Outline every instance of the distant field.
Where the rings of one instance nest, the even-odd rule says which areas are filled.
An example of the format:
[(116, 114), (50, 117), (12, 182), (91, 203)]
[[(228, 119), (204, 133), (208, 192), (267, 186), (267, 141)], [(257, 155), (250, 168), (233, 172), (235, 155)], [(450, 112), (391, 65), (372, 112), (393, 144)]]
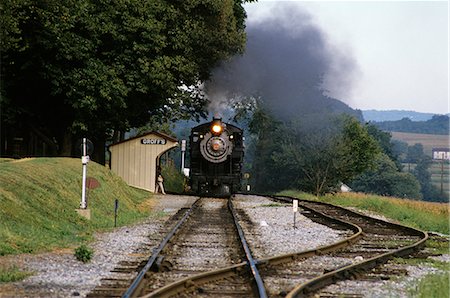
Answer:
[(442, 135), (420, 134), (411, 133), (397, 132), (391, 132), (393, 140), (399, 140), (405, 142), (409, 145), (413, 145), (417, 143), (421, 143), (424, 148), (424, 153), (430, 156), (432, 155), (432, 148), (441, 147), (448, 148), (449, 146), (450, 139), (448, 135)]
[[(429, 171), (431, 175), (431, 180), (434, 185), (440, 190), (442, 185), (442, 190), (448, 194), (450, 193), (450, 163), (443, 163), (436, 161), (430, 166)], [(416, 165), (408, 163), (403, 163), (403, 172), (411, 172), (415, 169)]]
[[(413, 145), (417, 143), (423, 144), (424, 152), (427, 156), (432, 156), (432, 148), (449, 148), (450, 137), (447, 135), (441, 135), (421, 134), (398, 132), (391, 132), (392, 136), (392, 139), (401, 141), (405, 142), (409, 145)], [(432, 183), (439, 189), (441, 189), (448, 194), (450, 193), (449, 174), (449, 163), (444, 163), (442, 168), (441, 162), (437, 162), (433, 162), (433, 164), (430, 168)], [(415, 164), (404, 164), (404, 171), (411, 171), (415, 168)]]

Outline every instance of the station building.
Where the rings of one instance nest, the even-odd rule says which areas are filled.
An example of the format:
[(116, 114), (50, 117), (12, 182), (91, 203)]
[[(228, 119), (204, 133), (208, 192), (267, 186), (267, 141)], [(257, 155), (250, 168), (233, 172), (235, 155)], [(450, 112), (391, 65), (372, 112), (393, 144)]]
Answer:
[(111, 145), (109, 146), (110, 156), (110, 169), (124, 180), (128, 185), (149, 191), (154, 192), (156, 183), (157, 171), (157, 167), (160, 166), (160, 159), (163, 154), (172, 149), (178, 146), (178, 142), (175, 138), (159, 132), (150, 132)]

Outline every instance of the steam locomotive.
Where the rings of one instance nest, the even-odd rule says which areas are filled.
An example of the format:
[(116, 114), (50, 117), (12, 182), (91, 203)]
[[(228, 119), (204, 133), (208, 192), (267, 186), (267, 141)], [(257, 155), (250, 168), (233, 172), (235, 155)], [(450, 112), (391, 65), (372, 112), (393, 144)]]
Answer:
[(192, 128), (189, 141), (190, 159), (190, 184), (192, 192), (202, 195), (220, 197), (224, 197), (229, 196), (241, 189), (241, 173), (244, 153), (243, 136), (243, 130), (231, 124), (222, 122), (221, 118), (214, 117), (211, 122), (205, 123)]

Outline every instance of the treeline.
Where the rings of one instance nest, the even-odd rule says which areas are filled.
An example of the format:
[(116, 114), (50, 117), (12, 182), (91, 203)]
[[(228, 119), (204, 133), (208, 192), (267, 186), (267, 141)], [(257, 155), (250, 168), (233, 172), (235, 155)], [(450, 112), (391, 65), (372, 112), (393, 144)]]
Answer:
[(297, 189), (317, 195), (338, 191), (343, 183), (349, 185), (354, 191), (421, 200), (434, 201), (448, 201), (448, 197), (441, 193), (431, 184), (431, 176), (428, 171), (432, 160), (424, 154), (419, 145), (407, 146), (407, 159), (418, 164), (412, 173), (406, 173), (402, 171), (401, 153), (398, 149), (397, 143), (392, 141), (390, 133), (381, 130), (371, 123), (364, 124), (355, 117), (345, 114), (322, 114), (316, 122), (307, 121), (301, 116), (290, 119), (277, 119), (266, 109), (259, 107), (252, 114), (248, 126), (249, 134), (246, 155), (246, 168), (251, 174), (250, 182), (256, 192), (275, 192), (287, 189)]
[(219, 62), (243, 51), (246, 43), (245, 24), (246, 15), (242, 4), (253, 0), (232, 0), (220, 1), (198, 0), (172, 1), (136, 0), (122, 1), (68, 0), (36, 1), (26, 0), (0, 1), (0, 13), (1, 97), (0, 97), (2, 129), (9, 135), (17, 136), (20, 130), (27, 133), (31, 131), (43, 141), (51, 155), (71, 156), (76, 149), (76, 140), (85, 136), (93, 141), (96, 148), (92, 159), (103, 164), (105, 157), (104, 147), (107, 141), (120, 139), (130, 128), (143, 126), (148, 122), (151, 115), (158, 115), (160, 119), (176, 119), (202, 116), (207, 102), (200, 88), (202, 82), (208, 80), (211, 71)]
[(444, 135), (449, 135), (449, 117), (446, 115), (434, 115), (431, 120), (423, 121), (413, 121), (408, 118), (404, 118), (400, 120), (394, 121), (371, 122), (380, 129), (386, 131), (404, 132), (411, 133), (433, 134)]

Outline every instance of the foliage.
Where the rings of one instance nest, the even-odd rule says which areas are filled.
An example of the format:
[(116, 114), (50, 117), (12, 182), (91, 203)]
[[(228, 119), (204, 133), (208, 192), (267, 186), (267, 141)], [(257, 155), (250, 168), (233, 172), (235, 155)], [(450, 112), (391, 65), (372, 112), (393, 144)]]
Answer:
[(84, 263), (90, 262), (94, 253), (93, 249), (92, 249), (88, 247), (84, 244), (81, 245), (75, 249), (74, 254), (77, 260), (78, 260)]
[(374, 168), (366, 171), (351, 182), (350, 186), (354, 191), (358, 191), (388, 196), (393, 196), (416, 199), (421, 199), (420, 187), (419, 183), (412, 174), (400, 172), (394, 162), (385, 154), (380, 154), (376, 156), (376, 164)]
[(396, 165), (399, 170), (403, 169), (402, 168), (400, 157), (401, 152), (399, 152), (401, 145), (397, 143), (392, 142), (392, 135), (388, 132), (383, 131), (378, 128), (374, 125), (369, 123), (366, 126), (369, 133), (377, 142), (381, 149), (383, 153), (387, 155)]
[(300, 120), (295, 120), (282, 122), (275, 119), (262, 108), (258, 108), (254, 113), (249, 128), (253, 136), (255, 152), (251, 171), (252, 183), (257, 191), (277, 191), (288, 188), (298, 188), (318, 195), (335, 189), (341, 181), (347, 181), (370, 166), (374, 155), (378, 150), (376, 143), (370, 136), (365, 128), (355, 119), (348, 116), (334, 116), (330, 115), (313, 128)]
[(163, 166), (162, 167), (162, 175), (164, 178), (164, 187), (166, 192), (168, 191), (172, 192), (181, 193), (185, 190), (185, 186), (187, 185), (187, 180), (186, 182), (187, 177), (182, 174), (179, 168), (178, 170), (173, 163), (169, 163)]
[[(150, 114), (157, 114), (164, 118), (173, 119), (201, 115), (206, 101), (199, 87), (201, 82), (209, 78), (210, 70), (222, 60), (243, 51), (245, 40), (244, 23), (246, 15), (242, 5), (245, 0), (228, 0), (224, 1), (194, 0), (172, 2), (147, 0), (112, 1), (72, 0), (38, 1), (16, 0), (2, 2), (1, 69), (2, 99), (7, 116), (14, 123), (25, 123), (36, 130), (61, 153), (70, 154), (69, 141), (82, 134), (89, 137), (102, 149), (106, 138), (110, 137), (112, 130), (125, 130), (145, 124)], [(103, 150), (95, 150), (98, 155), (104, 154)]]
[(408, 118), (404, 118), (400, 120), (395, 121), (373, 122), (373, 124), (382, 130), (387, 131), (407, 132), (412, 133), (436, 134), (443, 135), (449, 135), (449, 117), (446, 115), (434, 115), (431, 120), (423, 121), (413, 121)]
[(88, 206), (91, 212), (91, 220), (87, 220), (77, 214), (76, 209), (80, 207), (81, 179), (81, 165), (79, 159), (65, 158), (32, 158), (12, 161), (1, 163), (0, 172), (0, 239), (0, 255), (23, 253), (31, 253), (48, 250), (58, 247), (65, 247), (83, 243), (91, 238), (94, 231), (114, 228), (114, 202), (117, 198), (120, 203), (117, 225), (122, 226), (147, 218), (151, 212), (147, 205), (151, 196), (148, 192), (130, 187), (119, 177), (105, 167), (93, 162), (88, 163), (87, 175), (97, 179), (100, 183), (100, 187), (87, 192)]
[(450, 232), (448, 219), (449, 215), (448, 205), (444, 203), (425, 202), (400, 198), (379, 196), (375, 195), (370, 195), (358, 193), (342, 193), (331, 195), (322, 196), (317, 198), (310, 195), (295, 190), (293, 191), (284, 191), (279, 194), (286, 195), (311, 200), (318, 200), (346, 207), (352, 207), (373, 212), (395, 220), (405, 225), (428, 231), (432, 231), (448, 235)]
[(391, 140), (391, 146), (393, 155), (396, 156), (399, 160), (403, 160), (403, 157), (406, 156), (408, 149), (408, 145), (406, 142), (398, 140), (392, 139)]
[(417, 163), (425, 157), (423, 149), (423, 145), (419, 143), (417, 143), (412, 146), (408, 146), (406, 156), (404, 160), (402, 161), (409, 163)]
[(4, 266), (0, 265), (0, 283), (3, 282), (13, 282), (21, 280), (31, 275), (31, 273), (22, 271), (15, 265), (11, 266)]
[(449, 297), (450, 292), (449, 287), (450, 274), (449, 271), (438, 274), (429, 274), (422, 278), (418, 284), (415, 284), (408, 289), (408, 294), (412, 297), (426, 298), (431, 297)]

